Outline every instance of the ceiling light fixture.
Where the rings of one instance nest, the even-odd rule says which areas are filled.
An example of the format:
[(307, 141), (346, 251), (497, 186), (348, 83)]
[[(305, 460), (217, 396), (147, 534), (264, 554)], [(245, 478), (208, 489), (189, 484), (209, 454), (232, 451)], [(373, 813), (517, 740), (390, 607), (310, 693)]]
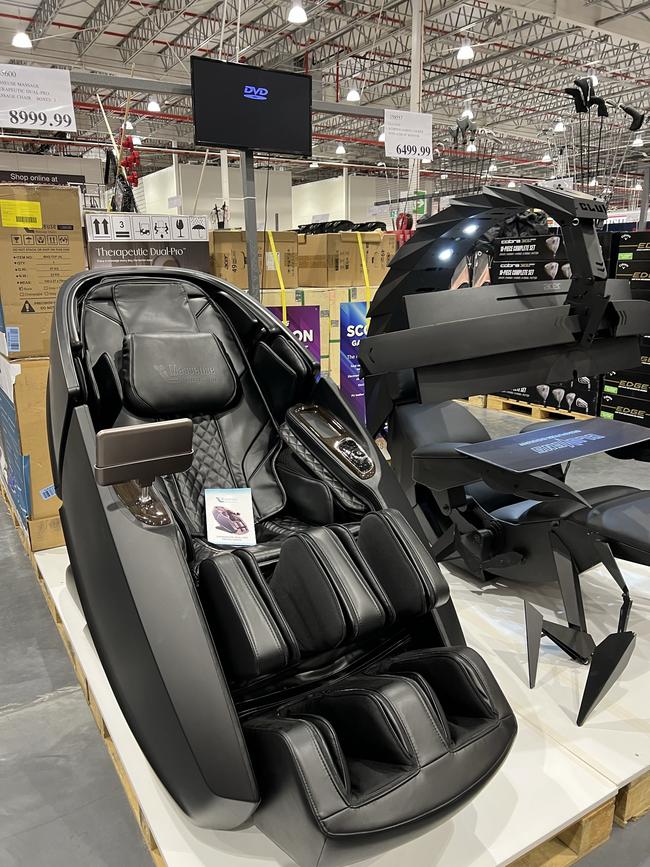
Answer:
[(309, 168), (314, 169), (316, 169), (320, 167), (318, 162), (314, 161), (312, 161), (309, 166)]
[(346, 150), (343, 144), (339, 143), (336, 148), (336, 149), (335, 153), (338, 155), (342, 155), (346, 154)]
[(634, 190), (637, 191), (641, 191), (643, 188), (642, 184), (639, 182), (637, 182), (634, 187)]
[(475, 143), (471, 141), (467, 144), (466, 148), (466, 152), (469, 153), (473, 153), (477, 151), (477, 147)]
[(421, 160), (422, 164), (429, 164), (431, 163), (431, 159), (429, 158), (424, 158)]
[(128, 131), (133, 130), (133, 125), (128, 119), (122, 127)]
[(448, 178), (448, 174), (444, 173), (440, 175), (440, 179), (443, 180), (449, 179)]
[(542, 157), (541, 160), (542, 162), (547, 163), (551, 162), (552, 160), (551, 156), (549, 152), (545, 152)]
[(13, 35), (11, 43), (13, 47), (21, 49), (30, 49), (33, 47), (31, 37), (24, 31), (19, 30)]
[(497, 167), (496, 163), (492, 162), (491, 162), (487, 170), (489, 172), (495, 172), (497, 171)]
[(554, 134), (555, 133), (564, 133), (566, 129), (564, 124), (560, 119), (555, 125), (553, 129)]
[(378, 142), (385, 142), (385, 132), (383, 126), (380, 130), (378, 137)]
[(460, 47), (459, 47), (456, 55), (458, 60), (472, 60), (474, 57), (474, 50), (469, 39), (468, 38), (464, 38)]
[(589, 182), (589, 186), (591, 187), (595, 187), (597, 184), (597, 179), (596, 177), (592, 177)]
[(346, 98), (347, 101), (352, 102), (360, 102), (361, 97), (359, 92), (354, 84), (349, 88)]
[(636, 148), (637, 147), (643, 147), (644, 143), (643, 138), (639, 135), (632, 141), (631, 146)]
[(516, 187), (516, 182), (515, 184), (514, 180), (512, 180), (507, 184), (508, 188), (512, 188)]
[(139, 146), (142, 144), (142, 140), (140, 136), (136, 135), (132, 135), (132, 144), (135, 146)]
[(470, 120), (470, 121), (474, 119), (474, 113), (470, 106), (468, 104), (463, 110), (461, 114), (461, 118), (466, 118)]
[(149, 101), (147, 107), (147, 112), (158, 113), (162, 110), (159, 103), (155, 98), (151, 97)]
[(290, 23), (299, 25), (307, 22), (308, 18), (307, 14), (302, 4), (302, 0), (292, 0), (292, 4), (288, 14), (287, 19)]

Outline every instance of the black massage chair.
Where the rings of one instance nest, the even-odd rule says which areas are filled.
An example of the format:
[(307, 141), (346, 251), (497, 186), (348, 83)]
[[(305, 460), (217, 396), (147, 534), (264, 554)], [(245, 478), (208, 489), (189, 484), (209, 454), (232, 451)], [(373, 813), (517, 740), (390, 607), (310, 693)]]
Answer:
[[(650, 491), (613, 484), (576, 492), (566, 482), (566, 466), (552, 466), (533, 472), (511, 471), (464, 453), (468, 446), (490, 440), (489, 433), (468, 408), (451, 400), (523, 385), (562, 381), (640, 365), (640, 335), (650, 333), (650, 303), (634, 294), (627, 280), (609, 279), (596, 229), (607, 215), (604, 203), (590, 196), (523, 185), (515, 189), (485, 187), (480, 193), (454, 201), (449, 208), (421, 222), (413, 238), (399, 250), (369, 309), (370, 327), (358, 353), (365, 378), (368, 427), (375, 434), (384, 426), (393, 468), (425, 526), (429, 525), (435, 559), (461, 561), (463, 568), (482, 580), (503, 579), (526, 583), (559, 582), (568, 624), (549, 623), (529, 602), (525, 605), (530, 686), (535, 684), (541, 636), (546, 635), (574, 659), (591, 666), (577, 721), (580, 725), (628, 663), (636, 636), (627, 628), (631, 602), (616, 556), (650, 566)], [(572, 269), (572, 279), (448, 289), (456, 269), (506, 220), (532, 206), (544, 211), (559, 223)], [(624, 596), (617, 629), (596, 647), (587, 627), (579, 575), (602, 561)], [(613, 452), (616, 457), (650, 460), (648, 444)], [(540, 436), (548, 421), (525, 429)], [(636, 427), (635, 438), (650, 439)], [(612, 432), (621, 423), (609, 422)]]
[[(229, 830), (252, 820), (300, 864), (320, 864), (379, 835), (390, 834), (418, 819), (437, 821), (454, 812), (488, 781), (505, 757), (517, 731), (513, 714), (483, 660), (466, 646), (446, 585), (405, 496), (371, 438), (293, 335), (259, 304), (245, 294), (205, 274), (172, 269), (142, 268), (86, 272), (67, 281), (57, 298), (53, 330), (48, 415), (51, 454), (72, 572), (95, 645), (123, 712), (147, 758), (173, 798), (199, 826)], [(257, 544), (247, 548), (218, 548), (206, 541), (205, 488), (251, 488)]]

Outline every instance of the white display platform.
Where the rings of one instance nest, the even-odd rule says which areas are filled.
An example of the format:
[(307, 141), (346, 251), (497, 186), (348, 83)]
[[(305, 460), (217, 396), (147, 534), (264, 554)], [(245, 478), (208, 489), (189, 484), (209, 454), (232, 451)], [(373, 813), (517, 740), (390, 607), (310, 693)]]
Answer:
[[(376, 852), (355, 863), (362, 867), (394, 867), (395, 863), (421, 867), (450, 864), (456, 867), (492, 867), (509, 863), (614, 796), (618, 787), (578, 756), (542, 725), (545, 714), (534, 709), (538, 701), (542, 703), (545, 693), (518, 693), (507, 677), (506, 692), (524, 706), (523, 695), (531, 695), (536, 701), (524, 712), (518, 709), (519, 733), (505, 763), (483, 790), (459, 813), (436, 828), (421, 830), (391, 849)], [(234, 832), (215, 832), (196, 828), (169, 798), (138, 746), (118, 706), (93, 645), (75, 589), (66, 582), (67, 554), (65, 547), (35, 554), (37, 564), (87, 679), (112, 740), (139, 801), (141, 809), (168, 867), (263, 867), (287, 867), (295, 863), (254, 827)], [(478, 646), (501, 628), (516, 634), (516, 624), (505, 614), (502, 622), (491, 623), (487, 615), (477, 627), (489, 631), (471, 643)], [(462, 591), (454, 578), (454, 596), (460, 600), (465, 627), (474, 631), (465, 599), (473, 599), (470, 584)], [(506, 648), (497, 676), (503, 681), (502, 669), (508, 672), (515, 650)], [(503, 654), (486, 653), (492, 665)], [(599, 749), (597, 738), (592, 731), (594, 749)], [(540, 680), (545, 681), (548, 673), (542, 669)]]
[[(523, 600), (527, 599), (549, 619), (565, 624), (559, 585), (555, 582), (539, 585), (481, 583), (458, 571), (445, 570), (468, 643), (484, 656), (517, 715), (560, 743), (570, 752), (598, 771), (619, 788), (650, 769), (650, 568), (619, 561), (633, 600), (628, 628), (637, 633), (637, 642), (630, 662), (618, 681), (580, 728), (575, 722), (589, 668), (573, 661), (548, 639), (542, 639), (536, 688), (529, 690)], [(602, 566), (584, 574), (581, 580), (588, 626), (597, 644), (607, 634), (616, 630), (621, 599), (620, 590)]]

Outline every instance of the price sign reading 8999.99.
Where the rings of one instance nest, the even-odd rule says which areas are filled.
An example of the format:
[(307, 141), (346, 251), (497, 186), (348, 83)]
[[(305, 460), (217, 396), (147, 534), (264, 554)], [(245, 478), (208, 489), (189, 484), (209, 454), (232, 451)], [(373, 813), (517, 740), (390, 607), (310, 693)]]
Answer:
[(432, 118), (430, 114), (410, 112), (398, 110), (386, 109), (384, 115), (385, 150), (386, 156), (390, 157), (414, 159), (430, 159), (432, 154)]
[(69, 72), (64, 70), (4, 64), (0, 64), (0, 126), (6, 128), (59, 131), (76, 131)]

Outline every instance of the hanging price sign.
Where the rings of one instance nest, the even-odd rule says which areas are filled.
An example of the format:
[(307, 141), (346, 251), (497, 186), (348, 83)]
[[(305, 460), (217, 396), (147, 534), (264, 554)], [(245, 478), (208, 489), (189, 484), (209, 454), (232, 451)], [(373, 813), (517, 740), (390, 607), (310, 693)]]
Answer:
[(65, 70), (5, 64), (0, 64), (0, 127), (31, 130), (68, 131), (76, 131), (69, 71)]
[(432, 155), (432, 118), (430, 114), (410, 112), (390, 109), (386, 109), (384, 113), (385, 155), (389, 157), (419, 159), (425, 158), (430, 159)]

